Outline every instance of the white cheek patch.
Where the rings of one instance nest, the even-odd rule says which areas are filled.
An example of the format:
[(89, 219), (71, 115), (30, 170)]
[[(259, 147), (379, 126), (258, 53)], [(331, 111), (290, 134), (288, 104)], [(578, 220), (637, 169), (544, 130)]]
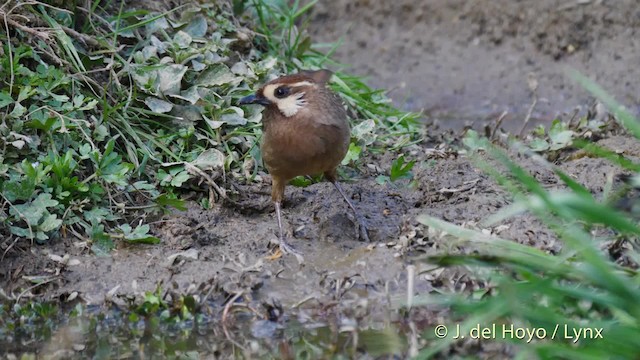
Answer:
[(298, 113), (299, 110), (304, 107), (307, 103), (306, 99), (303, 98), (305, 94), (304, 92), (300, 92), (283, 99), (277, 99), (276, 104), (281, 112), (285, 117), (290, 117)]

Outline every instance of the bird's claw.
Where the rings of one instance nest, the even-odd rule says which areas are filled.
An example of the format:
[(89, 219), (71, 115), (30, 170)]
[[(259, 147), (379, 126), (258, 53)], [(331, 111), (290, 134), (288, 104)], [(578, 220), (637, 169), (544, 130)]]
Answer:
[(371, 241), (368, 234), (368, 229), (365, 220), (360, 216), (356, 216), (356, 221), (357, 223), (355, 229), (356, 227), (356, 239), (360, 239), (366, 242), (370, 242)]
[(282, 238), (278, 239), (278, 249), (271, 255), (266, 258), (269, 260), (275, 260), (281, 257), (286, 254), (290, 254), (294, 255), (299, 263), (304, 263), (304, 258), (301, 252), (297, 250), (291, 245)]
[(273, 252), (269, 255), (264, 258), (271, 261), (281, 258), (283, 254), (283, 252), (280, 248), (276, 248), (278, 249), (273, 250)]

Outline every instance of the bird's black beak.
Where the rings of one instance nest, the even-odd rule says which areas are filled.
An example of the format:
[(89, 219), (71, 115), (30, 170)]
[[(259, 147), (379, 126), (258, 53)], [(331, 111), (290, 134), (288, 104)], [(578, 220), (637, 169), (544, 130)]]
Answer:
[(239, 100), (238, 104), (240, 105), (255, 104), (259, 104), (265, 106), (270, 105), (270, 101), (264, 97), (255, 95), (256, 94), (252, 94), (252, 95), (247, 96)]

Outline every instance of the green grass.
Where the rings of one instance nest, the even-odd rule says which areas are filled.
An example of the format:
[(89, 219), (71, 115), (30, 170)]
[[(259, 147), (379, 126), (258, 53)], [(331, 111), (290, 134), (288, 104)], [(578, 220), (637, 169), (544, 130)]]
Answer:
[[(158, 243), (145, 223), (170, 207), (184, 208), (183, 194), (196, 192), (199, 203), (207, 205), (208, 188), (198, 185), (204, 177), (221, 201), (226, 195), (222, 184), (254, 181), (262, 169), (259, 145), (261, 132), (259, 108), (238, 108), (237, 100), (255, 90), (263, 81), (285, 73), (328, 66), (338, 70), (343, 67), (330, 60), (331, 55), (320, 52), (304, 29), (304, 19), (313, 2), (302, 5), (297, 0), (287, 7), (284, 1), (235, 1), (232, 7), (225, 2), (186, 5), (161, 14), (123, 7), (124, 2), (91, 2), (87, 8), (11, 2), (3, 8), (12, 22), (0, 34), (3, 55), (0, 59), (0, 144), (3, 150), (0, 156), (0, 235), (14, 244), (25, 240), (44, 243), (61, 236), (72, 236), (90, 243), (95, 253), (106, 253), (119, 242)], [(359, 79), (339, 70), (330, 85), (342, 96), (353, 115), (354, 136), (345, 165), (358, 169), (361, 154), (399, 149), (420, 140), (416, 114), (401, 112), (393, 107), (382, 91), (372, 90)], [(45, 27), (30, 29), (24, 19), (34, 20)]]
[[(502, 150), (471, 132), (464, 141), (477, 165), (511, 193), (515, 202), (480, 226), (488, 227), (525, 212), (533, 214), (561, 240), (563, 250), (558, 254), (552, 254), (471, 228), (463, 228), (426, 215), (417, 219), (423, 224), (439, 231), (444, 241), (454, 242), (464, 252), (431, 256), (422, 260), (441, 267), (462, 266), (470, 269), (489, 285), (470, 295), (448, 294), (418, 298), (414, 303), (447, 305), (453, 312), (452, 319), (460, 319), (461, 333), (467, 333), (479, 324), (483, 327), (506, 324), (530, 330), (539, 329), (542, 339), (527, 342), (527, 338), (503, 337), (500, 332), (494, 337), (480, 342), (498, 341), (513, 346), (518, 358), (564, 359), (636, 359), (640, 341), (640, 289), (637, 268), (639, 259), (636, 242), (640, 233), (640, 227), (631, 215), (615, 208), (606, 191), (602, 196), (596, 196), (555, 165), (547, 164), (565, 185), (567, 190), (548, 190)], [(623, 125), (637, 138), (640, 122), (616, 103), (591, 81), (575, 72), (571, 75), (609, 106)], [(418, 358), (429, 358), (452, 346), (455, 341), (451, 336), (437, 340), (432, 327), (423, 334), (430, 341)], [(601, 156), (624, 169), (637, 169), (637, 164), (621, 156), (612, 156), (611, 151), (582, 142), (580, 147), (595, 156)], [(611, 243), (626, 244), (624, 254), (632, 265), (624, 267), (602, 248)], [(577, 339), (571, 330), (590, 328), (586, 337)], [(534, 154), (523, 144), (513, 142), (513, 146), (525, 154)], [(593, 329), (601, 331), (601, 339)]]

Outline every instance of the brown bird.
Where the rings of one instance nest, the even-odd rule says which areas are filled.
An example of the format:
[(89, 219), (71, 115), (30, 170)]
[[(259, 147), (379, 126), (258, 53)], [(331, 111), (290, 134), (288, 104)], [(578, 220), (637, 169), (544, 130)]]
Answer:
[(265, 84), (254, 94), (241, 99), (239, 105), (258, 104), (265, 106), (262, 119), (263, 127), (263, 138), (261, 146), (262, 157), (267, 168), (272, 177), (272, 199), (274, 203), (278, 222), (280, 249), (284, 252), (298, 253), (285, 241), (282, 223), (281, 206), (283, 200), (285, 185), (295, 176), (323, 174), (326, 179), (333, 183), (355, 214), (357, 222), (357, 234), (364, 240), (369, 241), (365, 222), (347, 196), (338, 181), (336, 169), (346, 155), (350, 141), (350, 129), (346, 112), (340, 98), (326, 86), (333, 73), (328, 70), (300, 71), (299, 73), (280, 77)]

